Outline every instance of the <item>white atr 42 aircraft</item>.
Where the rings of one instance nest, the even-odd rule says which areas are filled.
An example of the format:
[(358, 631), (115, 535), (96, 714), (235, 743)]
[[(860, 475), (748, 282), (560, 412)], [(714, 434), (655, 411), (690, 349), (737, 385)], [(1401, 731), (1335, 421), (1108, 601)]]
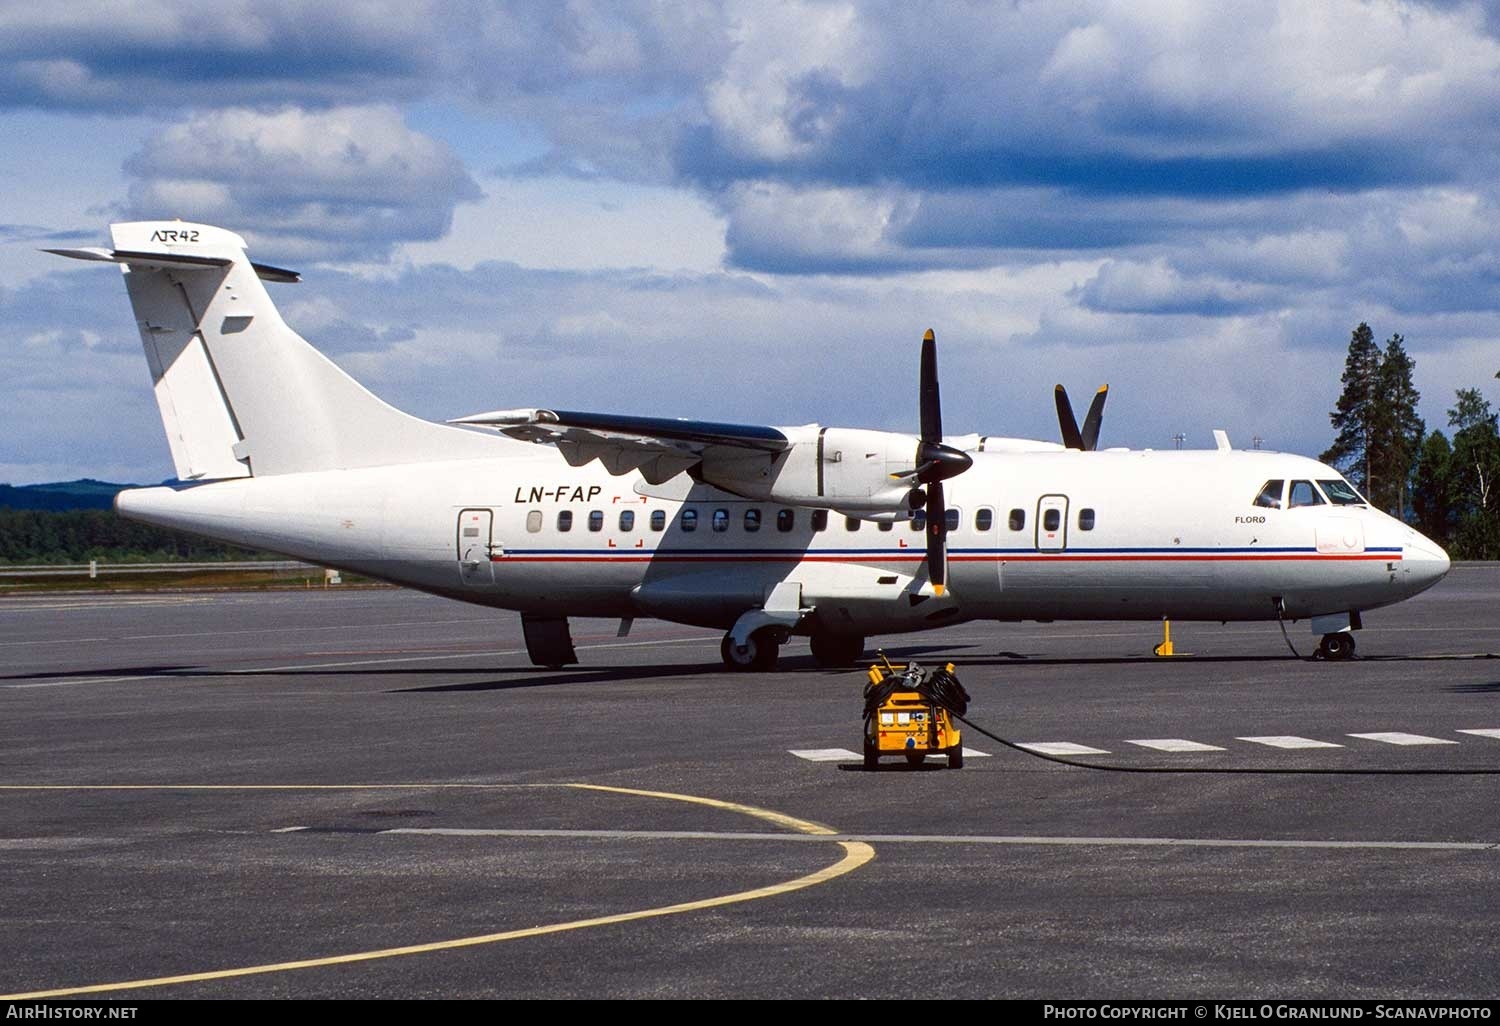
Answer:
[(1058, 406), (1066, 445), (1017, 439), (942, 436), (933, 335), (922, 343), (919, 435), (821, 426), (769, 427), (533, 409), (490, 412), (439, 425), (404, 414), (369, 393), (283, 323), (262, 282), (297, 281), (296, 274), (249, 261), (242, 238), (222, 229), (179, 221), (112, 225), (112, 249), (52, 250), (64, 256), (121, 264), (180, 484), (124, 491), (116, 508), (125, 517), (371, 576), (459, 600), (519, 611), (531, 660), (546, 667), (575, 663), (568, 616), (660, 619), (725, 629), (722, 657), (728, 667), (770, 669), (790, 635), (808, 635), (817, 661), (834, 666), (858, 660), (869, 634), (923, 630), (969, 620), (1309, 620), (1327, 659), (1349, 657), (1361, 612), (1413, 596), (1444, 577), (1450, 562), (1438, 544), (1370, 506), (1334, 469), (1301, 456), (1231, 449), (1221, 432), (1217, 451), (1096, 451), (1103, 388), (1080, 431), (1059, 385)]

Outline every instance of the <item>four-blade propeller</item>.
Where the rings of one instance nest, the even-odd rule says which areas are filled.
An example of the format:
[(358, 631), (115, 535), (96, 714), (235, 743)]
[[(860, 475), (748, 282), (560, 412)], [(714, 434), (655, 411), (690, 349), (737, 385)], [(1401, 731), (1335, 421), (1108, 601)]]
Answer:
[(1104, 385), (1097, 390), (1086, 415), (1082, 431), (1078, 427), (1070, 401), (1063, 384), (1056, 384), (1054, 396), (1063, 442), (1067, 448), (1086, 451), (1096, 450), (1101, 425), (1103, 409), (1108, 394), (1108, 386)]
[(917, 452), (915, 479), (922, 487), (914, 488), (910, 501), (913, 510), (925, 503), (926, 558), (929, 580), (936, 595), (941, 596), (946, 588), (946, 537), (948, 529), (943, 481), (964, 472), (972, 465), (972, 458), (966, 453), (942, 442), (942, 420), (934, 333), (929, 329), (924, 336), (921, 349), (919, 398), (921, 432)]

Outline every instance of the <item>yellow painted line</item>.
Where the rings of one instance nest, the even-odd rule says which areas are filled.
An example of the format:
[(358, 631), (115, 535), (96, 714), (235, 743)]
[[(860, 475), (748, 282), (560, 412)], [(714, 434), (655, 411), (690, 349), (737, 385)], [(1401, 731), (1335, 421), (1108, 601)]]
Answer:
[(823, 825), (766, 809), (709, 798), (665, 792), (652, 791), (582, 783), (565, 785), (579, 789), (681, 801), (717, 808), (742, 814), (780, 825), (802, 833), (813, 834), (838, 834), (836, 830)]
[[(141, 989), (323, 967), (459, 949), (697, 911), (783, 895), (831, 881), (856, 870), (876, 857), (873, 847), (864, 841), (837, 841), (845, 853), (837, 863), (795, 879), (750, 890), (654, 908), (450, 940), (323, 957), (220, 970), (12, 994), (0, 994), (0, 1000), (30, 1000)], [(836, 834), (826, 826), (762, 808), (698, 796), (581, 783), (577, 784), (475, 784), (375, 785), (369, 789), (452, 787), (559, 787), (679, 801), (736, 812), (807, 834)], [(346, 785), (202, 785), (183, 787), (164, 785), (108, 785), (96, 788), (84, 787), (70, 789), (115, 790), (316, 790), (357, 789)], [(65, 790), (67, 785), (31, 787), (11, 786), (5, 790)]]

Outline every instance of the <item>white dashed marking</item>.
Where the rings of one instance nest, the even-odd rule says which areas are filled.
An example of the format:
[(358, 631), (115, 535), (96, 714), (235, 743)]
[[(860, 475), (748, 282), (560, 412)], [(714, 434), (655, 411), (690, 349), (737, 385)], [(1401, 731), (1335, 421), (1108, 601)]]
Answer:
[(1096, 755), (1109, 754), (1108, 751), (1069, 742), (1046, 742), (1044, 743), (1017, 743), (1019, 747), (1042, 754), (1053, 755)]
[(1225, 751), (1225, 748), (1184, 739), (1143, 739), (1139, 740), (1127, 740), (1125, 743), (1167, 752), (1192, 752)]
[(1401, 746), (1458, 744), (1458, 741), (1402, 732), (1376, 732), (1372, 733), (1354, 733), (1347, 736)]
[(965, 746), (962, 750), (963, 756), (971, 758), (979, 758), (990, 757), (991, 753), (974, 749)]
[(820, 748), (822, 749), (789, 750), (790, 754), (805, 760), (817, 762), (829, 762), (851, 760), (859, 760), (862, 756), (852, 751), (841, 748)]
[(1296, 736), (1251, 736), (1236, 738), (1240, 740), (1285, 749), (1338, 748), (1343, 746), (1338, 744)]
[(1500, 739), (1500, 728), (1485, 728), (1481, 729), (1461, 729), (1456, 732), (1472, 735)]

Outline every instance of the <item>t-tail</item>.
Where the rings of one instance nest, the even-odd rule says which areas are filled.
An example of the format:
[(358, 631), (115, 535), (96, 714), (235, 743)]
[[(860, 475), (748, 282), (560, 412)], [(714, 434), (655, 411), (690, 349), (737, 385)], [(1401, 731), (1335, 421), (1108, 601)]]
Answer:
[(494, 441), (464, 430), (417, 419), (381, 401), (306, 342), (283, 321), (266, 290), (265, 282), (296, 282), (296, 273), (249, 261), (241, 237), (220, 228), (177, 221), (120, 223), (111, 226), (113, 249), (48, 250), (62, 256), (121, 264), (178, 477), (186, 481), (255, 477), (491, 455)]

